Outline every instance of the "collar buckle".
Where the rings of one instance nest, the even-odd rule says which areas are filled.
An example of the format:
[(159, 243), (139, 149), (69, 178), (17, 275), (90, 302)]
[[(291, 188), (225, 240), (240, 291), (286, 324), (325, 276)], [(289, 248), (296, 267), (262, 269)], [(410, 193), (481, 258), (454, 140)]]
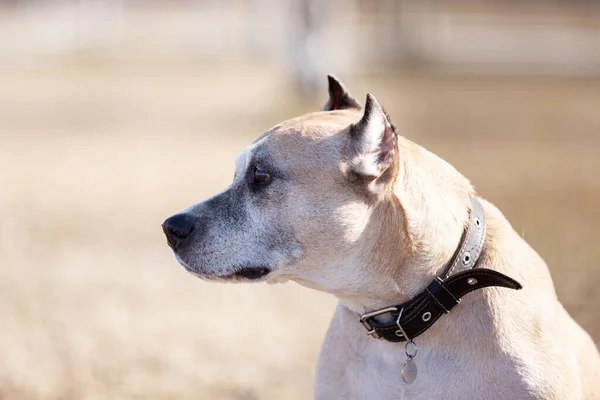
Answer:
[(404, 309), (405, 308), (402, 308), (395, 322), (397, 327), (399, 329), (395, 331), (395, 335), (399, 337), (404, 338), (407, 342), (410, 341), (412, 342), (412, 339), (408, 337), (403, 327), (401, 326), (400, 321), (401, 320)]
[(367, 331), (367, 334), (374, 338), (380, 339), (380, 337), (375, 330), (368, 320), (373, 317), (390, 312), (397, 312), (399, 308), (395, 307), (388, 307), (361, 315), (360, 321)]

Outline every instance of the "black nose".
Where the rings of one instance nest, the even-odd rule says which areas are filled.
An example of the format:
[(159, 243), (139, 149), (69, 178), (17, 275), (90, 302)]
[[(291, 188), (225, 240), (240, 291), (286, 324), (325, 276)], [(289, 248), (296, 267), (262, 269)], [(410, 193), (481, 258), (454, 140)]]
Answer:
[(194, 227), (195, 221), (195, 217), (186, 213), (176, 214), (170, 217), (163, 222), (162, 227), (167, 239), (168, 245), (174, 250), (176, 250), (184, 244), (188, 238)]

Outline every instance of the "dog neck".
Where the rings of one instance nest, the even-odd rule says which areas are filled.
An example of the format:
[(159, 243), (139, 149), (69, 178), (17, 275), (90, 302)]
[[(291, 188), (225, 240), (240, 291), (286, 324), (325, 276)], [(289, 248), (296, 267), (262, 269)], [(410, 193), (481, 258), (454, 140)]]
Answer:
[(374, 210), (371, 217), (381, 223), (373, 225), (367, 237), (370, 241), (358, 247), (370, 257), (362, 257), (369, 265), (364, 267), (371, 273), (359, 293), (343, 294), (337, 296), (345, 306), (354, 312), (363, 313), (406, 301), (423, 290), (432, 279), (439, 275), (450, 260), (459, 245), (463, 233), (469, 222), (470, 199), (474, 192), (469, 181), (445, 161), (412, 142), (401, 138), (401, 160), (393, 195)]

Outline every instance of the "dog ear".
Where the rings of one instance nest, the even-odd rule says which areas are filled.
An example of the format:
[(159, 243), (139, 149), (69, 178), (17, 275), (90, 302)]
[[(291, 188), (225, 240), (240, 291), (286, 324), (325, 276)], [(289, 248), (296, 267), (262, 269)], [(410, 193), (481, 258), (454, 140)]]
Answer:
[(360, 109), (361, 107), (360, 103), (349, 93), (341, 82), (333, 75), (328, 75), (328, 83), (329, 99), (321, 111), (328, 111), (348, 109), (352, 108), (356, 109)]
[[(355, 179), (359, 178), (371, 181), (379, 178), (384, 175), (389, 176), (394, 173), (395, 168), (390, 168), (395, 162), (397, 150), (397, 137), (395, 127), (384, 110), (372, 94), (367, 94), (363, 117), (350, 127), (351, 145), (350, 177)], [(386, 174), (387, 170), (391, 172)]]

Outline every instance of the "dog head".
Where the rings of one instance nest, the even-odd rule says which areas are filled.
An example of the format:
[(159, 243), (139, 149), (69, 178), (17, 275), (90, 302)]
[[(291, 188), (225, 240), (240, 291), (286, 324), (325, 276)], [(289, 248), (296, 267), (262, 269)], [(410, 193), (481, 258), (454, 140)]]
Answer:
[(372, 95), (367, 95), (364, 110), (337, 79), (329, 76), (329, 98), (323, 110), (286, 121), (272, 128), (257, 139), (237, 157), (234, 181), (226, 190), (208, 199), (204, 200), (169, 218), (163, 224), (163, 229), (177, 259), (188, 271), (206, 280), (235, 281), (278, 281), (291, 279), (310, 287), (341, 295), (371, 281), (380, 267), (393, 263), (400, 266), (410, 254), (411, 242), (404, 210), (395, 193), (395, 187), (406, 177), (400, 172), (399, 141), (395, 128), (384, 110)]

